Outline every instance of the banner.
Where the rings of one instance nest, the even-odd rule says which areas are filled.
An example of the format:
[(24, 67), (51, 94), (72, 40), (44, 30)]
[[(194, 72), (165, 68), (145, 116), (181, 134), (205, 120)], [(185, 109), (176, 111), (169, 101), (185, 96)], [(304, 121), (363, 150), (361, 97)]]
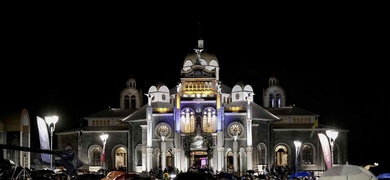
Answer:
[[(46, 123), (42, 117), (37, 116), (37, 125), (39, 134), (40, 144), (40, 149), (46, 150), (50, 150), (50, 145), (48, 131)], [(50, 159), (51, 156), (49, 154), (41, 153), (41, 157), (43, 161), (48, 162), (48, 163), (51, 162)]]
[(328, 170), (329, 169), (332, 167), (332, 157), (331, 153), (330, 146), (328, 139), (326, 135), (322, 133), (318, 133), (319, 138), (321, 143), (324, 159), (325, 162)]
[(104, 163), (105, 159), (105, 145), (103, 145), (102, 153), (101, 154), (101, 159), (100, 157), (101, 161), (102, 162)]

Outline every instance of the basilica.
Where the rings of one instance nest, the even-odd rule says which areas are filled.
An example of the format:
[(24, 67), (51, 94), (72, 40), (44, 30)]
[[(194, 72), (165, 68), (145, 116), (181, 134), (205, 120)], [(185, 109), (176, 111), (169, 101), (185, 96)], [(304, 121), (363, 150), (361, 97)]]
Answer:
[[(324, 146), (330, 147), (320, 142), (318, 134), (329, 130), (338, 131), (338, 137), (332, 140), (332, 164), (345, 164), (347, 160), (347, 136), (348, 130), (326, 127), (319, 123), (319, 115), (295, 106), (286, 106), (286, 94), (275, 75), (270, 77), (261, 97), (262, 102), (254, 102), (255, 93), (251, 85), (240, 82), (230, 86), (220, 81), (220, 66), (217, 57), (212, 53), (204, 49), (204, 40), (198, 40), (197, 46), (184, 59), (177, 82), (176, 87), (167, 87), (163, 82), (150, 86), (146, 93), (137, 87), (137, 81), (133, 78), (128, 79), (125, 86), (119, 93), (120, 100), (118, 107), (111, 107), (82, 118), (88, 125), (77, 129), (55, 133), (58, 142), (57, 149), (74, 149), (84, 164), (83, 168), (91, 170), (124, 168), (128, 171), (141, 172), (159, 168), (163, 169), (172, 167), (184, 172), (194, 168), (201, 168), (205, 167), (218, 171), (242, 174), (250, 170), (260, 172), (268, 170), (274, 167), (287, 167), (298, 170), (322, 171), (327, 170)], [(102, 134), (109, 135), (104, 142), (100, 138)]]

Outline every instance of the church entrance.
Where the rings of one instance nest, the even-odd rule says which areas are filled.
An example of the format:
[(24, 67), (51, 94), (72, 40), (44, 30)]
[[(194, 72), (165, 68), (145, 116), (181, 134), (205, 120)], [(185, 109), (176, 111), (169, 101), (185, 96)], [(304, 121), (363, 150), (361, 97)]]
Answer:
[(208, 168), (208, 156), (206, 151), (192, 151), (190, 154), (190, 158), (191, 168), (195, 170), (196, 169), (203, 169)]

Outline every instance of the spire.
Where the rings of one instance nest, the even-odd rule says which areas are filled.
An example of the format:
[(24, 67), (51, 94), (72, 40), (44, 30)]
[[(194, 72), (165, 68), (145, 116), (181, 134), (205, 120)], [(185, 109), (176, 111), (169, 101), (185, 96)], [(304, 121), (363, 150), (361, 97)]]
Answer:
[(201, 36), (201, 26), (199, 21), (198, 26), (198, 37), (199, 35), (198, 39), (202, 39)]
[(198, 39), (198, 43), (197, 48), (199, 49), (203, 49), (204, 47), (204, 41), (202, 40), (201, 33), (201, 26), (199, 22), (198, 24), (198, 37), (199, 35)]

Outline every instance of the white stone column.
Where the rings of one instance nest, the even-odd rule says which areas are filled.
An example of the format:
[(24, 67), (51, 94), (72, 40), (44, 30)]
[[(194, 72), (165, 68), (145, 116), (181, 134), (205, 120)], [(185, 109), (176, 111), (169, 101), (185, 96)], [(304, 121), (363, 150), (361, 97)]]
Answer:
[(147, 158), (146, 169), (143, 171), (149, 172), (150, 169), (152, 169), (152, 158), (153, 148), (147, 148), (147, 156), (146, 160)]
[(183, 161), (182, 158), (181, 153), (181, 149), (176, 147), (175, 149), (174, 147), (174, 153), (175, 163), (175, 167), (176, 167), (180, 170), (178, 171), (183, 170), (184, 173), (183, 164), (185, 164), (181, 162)]
[(162, 169), (164, 170), (166, 167), (166, 143), (167, 142), (163, 141), (161, 143), (161, 154), (162, 152), (161, 157), (161, 161)]
[(237, 154), (238, 148), (238, 143), (235, 139), (235, 141), (233, 141), (233, 172), (237, 172), (238, 170), (238, 157), (237, 159), (238, 155), (237, 157), (238, 152)]
[(216, 147), (213, 148), (215, 148), (214, 151), (217, 151), (217, 156), (214, 156), (215, 159), (216, 157), (216, 166), (214, 167), (214, 171), (218, 170), (220, 172), (222, 170), (223, 170), (224, 150), (223, 145), (223, 135), (222, 131), (218, 131), (216, 135)]
[(145, 125), (141, 125), (142, 131), (142, 171), (146, 171), (147, 153), (147, 149), (146, 151), (147, 145), (146, 147), (147, 141), (147, 135), (146, 137), (147, 131), (147, 126)]
[(224, 155), (223, 157), (224, 148), (219, 148), (221, 147), (217, 148), (218, 154), (218, 158), (217, 156), (218, 160), (217, 158), (218, 164), (217, 162), (218, 166), (216, 170), (220, 171), (219, 172), (223, 170), (223, 162), (222, 164), (223, 159)]
[(253, 170), (253, 147), (248, 147), (246, 148), (247, 154), (247, 170)]
[(146, 135), (146, 147), (147, 151), (146, 156), (146, 169), (144, 169), (144, 171), (149, 172), (149, 171), (152, 167), (152, 159), (153, 147), (152, 143), (153, 123), (152, 119), (153, 119), (152, 115), (153, 109), (149, 102), (149, 105), (146, 110), (146, 119), (147, 117), (146, 123), (147, 121), (146, 130), (147, 134)]
[(252, 107), (248, 99), (247, 110), (247, 116), (246, 121), (247, 127), (246, 125), (247, 137), (247, 148), (246, 146), (247, 155), (246, 160), (247, 158), (247, 170), (253, 170), (253, 152), (252, 131)]

